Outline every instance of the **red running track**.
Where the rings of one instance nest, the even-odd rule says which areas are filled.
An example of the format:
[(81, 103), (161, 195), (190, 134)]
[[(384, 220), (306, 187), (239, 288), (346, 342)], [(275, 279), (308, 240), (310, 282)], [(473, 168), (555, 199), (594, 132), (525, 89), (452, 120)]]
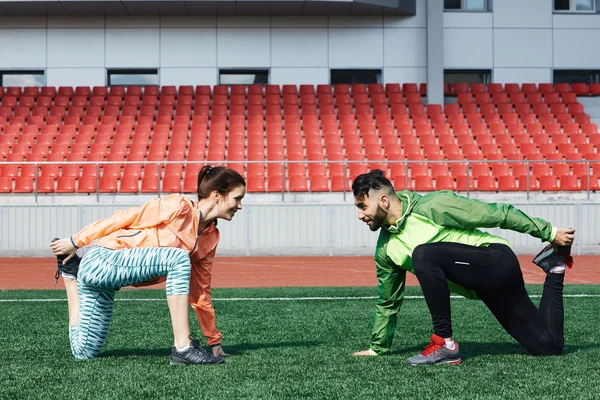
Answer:
[[(293, 287), (336, 286), (373, 286), (377, 284), (373, 258), (364, 256), (344, 257), (324, 257), (304, 256), (302, 257), (216, 257), (213, 267), (213, 278), (212, 287), (217, 288), (265, 287)], [(55, 286), (54, 274), (56, 269), (56, 262), (54, 258), (1, 258), (0, 263), (0, 290), (21, 289), (63, 289), (62, 280)], [(576, 256), (573, 269), (567, 271), (566, 284), (600, 284), (600, 256)], [(519, 256), (526, 283), (538, 284), (543, 283), (544, 273), (531, 262), (533, 255), (528, 256)], [(418, 285), (417, 281), (412, 274), (408, 274), (407, 285)], [(164, 285), (151, 286), (155, 289)]]

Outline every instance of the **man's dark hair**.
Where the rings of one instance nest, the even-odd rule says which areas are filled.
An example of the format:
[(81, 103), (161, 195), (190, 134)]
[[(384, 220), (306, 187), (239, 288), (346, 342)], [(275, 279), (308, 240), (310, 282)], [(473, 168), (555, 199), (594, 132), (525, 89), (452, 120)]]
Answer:
[(379, 190), (385, 187), (390, 195), (394, 193), (394, 188), (391, 182), (386, 178), (384, 173), (382, 170), (376, 169), (364, 174), (362, 174), (356, 177), (352, 185), (353, 193), (355, 198), (363, 198), (368, 196), (370, 190)]

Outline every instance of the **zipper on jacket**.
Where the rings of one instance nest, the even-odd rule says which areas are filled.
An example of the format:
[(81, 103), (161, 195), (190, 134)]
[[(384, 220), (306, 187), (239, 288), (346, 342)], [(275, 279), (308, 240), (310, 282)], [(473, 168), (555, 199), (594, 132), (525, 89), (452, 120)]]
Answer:
[(115, 238), (120, 238), (131, 237), (135, 236), (141, 233), (143, 231), (138, 231), (138, 232), (133, 234), (127, 235), (120, 235)]

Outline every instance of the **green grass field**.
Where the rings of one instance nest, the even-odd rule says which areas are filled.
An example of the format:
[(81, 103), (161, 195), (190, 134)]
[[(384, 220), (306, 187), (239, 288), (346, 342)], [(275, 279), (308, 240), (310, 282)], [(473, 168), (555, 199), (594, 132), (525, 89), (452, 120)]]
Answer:
[[(455, 336), (461, 346), (464, 363), (458, 366), (410, 367), (405, 359), (422, 350), (432, 330), (424, 299), (405, 299), (401, 312), (392, 356), (355, 358), (351, 353), (368, 347), (374, 299), (225, 301), (218, 299), (235, 298), (346, 296), (376, 296), (376, 288), (316, 288), (216, 289), (213, 294), (219, 327), (224, 334), (224, 348), (233, 355), (223, 365), (170, 367), (168, 363), (172, 338), (164, 292), (151, 290), (121, 291), (117, 299), (162, 298), (158, 301), (117, 301), (110, 333), (100, 358), (92, 361), (76, 361), (71, 357), (67, 334), (67, 305), (65, 301), (47, 302), (0, 302), (0, 399), (204, 399), (275, 399), (298, 398), (333, 399), (451, 399), (455, 398), (524, 399), (596, 399), (599, 395), (600, 326), (597, 317), (600, 306), (600, 286), (571, 286), (566, 287), (566, 294), (589, 294), (599, 297), (569, 297), (565, 299), (566, 327), (565, 355), (553, 357), (532, 357), (509, 337), (481, 302), (460, 299), (452, 300)], [(63, 291), (0, 291), (0, 300), (19, 299), (66, 298)], [(193, 313), (190, 318), (193, 334), (201, 338)], [(407, 295), (419, 296), (418, 288), (407, 288)], [(530, 294), (540, 294), (541, 286), (531, 286)]]

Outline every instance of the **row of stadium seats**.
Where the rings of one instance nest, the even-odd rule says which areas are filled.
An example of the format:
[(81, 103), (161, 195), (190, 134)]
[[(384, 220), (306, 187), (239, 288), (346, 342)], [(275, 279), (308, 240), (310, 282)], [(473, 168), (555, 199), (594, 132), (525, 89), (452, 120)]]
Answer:
[[(44, 96), (53, 98), (57, 96), (65, 97), (118, 96), (135, 96), (140, 97), (144, 95), (191, 96), (199, 95), (280, 94), (331, 94), (350, 93), (354, 94), (365, 93), (401, 93), (408, 94), (413, 93), (425, 95), (427, 91), (427, 84), (406, 83), (402, 84), (391, 83), (386, 85), (380, 84), (338, 84), (332, 85), (322, 84), (316, 85), (232, 85), (198, 86), (194, 87), (190, 85), (177, 86), (126, 86), (99, 86), (91, 88), (86, 86), (70, 87), (66, 86), (56, 87), (0, 87), (0, 98), (6, 96), (19, 97), (23, 96), (32, 97)], [(504, 84), (496, 83), (485, 84), (481, 83), (448, 83), (444, 85), (445, 95), (458, 95), (462, 93), (488, 93), (492, 94), (503, 93), (511, 94), (518, 93), (530, 94), (535, 93), (548, 94), (553, 93), (564, 94), (589, 95), (596, 96), (600, 95), (600, 83), (587, 84), (583, 83), (559, 83), (555, 84), (545, 83), (536, 84), (532, 83), (508, 83)]]
[[(357, 114), (398, 114), (402, 113), (435, 115), (460, 113), (469, 114), (511, 113), (524, 114), (534, 113), (539, 114), (553, 113), (558, 114), (568, 113), (577, 114), (583, 113), (582, 106), (574, 99), (559, 98), (546, 100), (529, 98), (518, 100), (511, 96), (511, 102), (500, 99), (464, 99), (459, 98), (459, 104), (445, 104), (443, 111), (441, 105), (437, 104), (422, 105), (420, 97), (417, 102), (406, 103), (402, 94), (393, 95), (369, 96), (365, 94), (364, 97), (357, 95), (353, 97), (339, 95), (335, 97), (331, 95), (298, 97), (294, 95), (284, 96), (274, 95), (264, 98), (260, 95), (245, 97), (214, 96), (211, 101), (210, 96), (198, 96), (194, 99), (190, 96), (181, 96), (177, 99), (172, 96), (145, 96), (141, 98), (128, 96), (123, 97), (113, 96), (106, 98), (92, 96), (89, 100), (84, 97), (57, 97), (53, 100), (48, 97), (40, 97), (36, 100), (31, 97), (21, 97), (19, 101), (14, 97), (4, 97), (0, 103), (0, 116), (6, 117), (17, 116), (74, 116), (91, 115), (95, 116), (110, 115), (133, 115), (139, 113), (143, 115), (152, 115), (159, 111), (159, 115), (178, 115), (185, 111), (189, 114), (199, 113), (203, 110), (221, 111), (235, 114), (263, 114), (266, 108), (268, 114), (282, 114), (288, 115), (305, 114), (331, 114), (325, 110), (355, 109)], [(340, 111), (337, 113), (348, 114)]]
[[(547, 112), (540, 114), (501, 114), (495, 113), (483, 114), (477, 113), (461, 114), (377, 114), (374, 119), (369, 109), (362, 111), (349, 109), (345, 111), (339, 107), (337, 116), (333, 107), (330, 113), (324, 113), (319, 116), (309, 114), (301, 116), (296, 113), (283, 115), (285, 122), (280, 112), (267, 109), (266, 118), (267, 126), (281, 126), (282, 122), (307, 125), (339, 123), (341, 125), (375, 125), (379, 127), (385, 125), (426, 125), (447, 124), (453, 127), (457, 125), (494, 124), (560, 124), (564, 125), (571, 124), (586, 125), (592, 122), (587, 114), (572, 114), (568, 113), (556, 114)], [(227, 114), (227, 109), (222, 113), (209, 114), (209, 110), (192, 115), (188, 112), (178, 110), (178, 115), (173, 116), (173, 110), (142, 110), (138, 115), (136, 110), (112, 113), (107, 110), (103, 116), (92, 113), (80, 115), (44, 115), (0, 117), (0, 129), (10, 126), (16, 127), (54, 125), (90, 125), (94, 126), (103, 125), (113, 126), (120, 125), (152, 125), (156, 124), (177, 125), (195, 123), (213, 124), (234, 125), (265, 125), (265, 112), (260, 109), (246, 116), (243, 112)]]
[(491, 94), (500, 93), (524, 93), (528, 94), (533, 93), (539, 93), (546, 94), (555, 92), (561, 94), (572, 93), (576, 95), (585, 96), (587, 95), (596, 96), (600, 95), (600, 83), (594, 83), (590, 84), (582, 83), (559, 83), (555, 84), (547, 83), (541, 83), (537, 85), (534, 83), (524, 83), (520, 85), (516, 83), (507, 83), (503, 85), (498, 83), (483, 84), (481, 83), (456, 83), (454, 84), (446, 84), (444, 90), (446, 95), (465, 93), (472, 93), (474, 94), (487, 92)]
[[(270, 95), (277, 94), (284, 95), (295, 94), (306, 95), (310, 94), (314, 95), (350, 93), (356, 94), (361, 93), (420, 93), (421, 89), (415, 84), (384, 84), (322, 85), (316, 85), (316, 92), (314, 85), (262, 85), (258, 84), (252, 85), (217, 85), (213, 87), (205, 85), (195, 86), (185, 85), (177, 87), (173, 86), (126, 86), (100, 86), (91, 88), (86, 86), (70, 87), (12, 87), (0, 88), (0, 98), (7, 96), (18, 98), (22, 96), (33, 97), (43, 96), (52, 98), (57, 97), (85, 97), (134, 96), (141, 97), (146, 95), (157, 96), (182, 96), (243, 95)], [(423, 83), (420, 88), (426, 87)]]
[[(394, 92), (388, 93), (384, 92), (364, 93), (330, 93), (282, 94), (278, 93), (270, 94), (216, 94), (212, 96), (210, 94), (192, 95), (138, 95), (78, 96), (3, 96), (0, 100), (0, 104), (4, 107), (46, 107), (59, 106), (63, 107), (74, 106), (134, 106), (147, 105), (154, 106), (158, 105), (165, 106), (174, 105), (177, 99), (180, 105), (207, 105), (211, 103), (215, 105), (246, 105), (264, 104), (268, 105), (291, 104), (354, 104), (399, 104), (403, 103), (420, 104), (422, 99), (419, 94)], [(473, 103), (482, 104), (500, 104), (509, 103), (516, 104), (527, 103), (532, 104), (545, 103), (549, 104), (562, 103), (577, 103), (577, 95), (573, 93), (518, 93), (458, 93), (457, 100), (459, 104)]]
[[(211, 150), (238, 148), (241, 153), (249, 156), (255, 152), (269, 150), (289, 156), (292, 148), (297, 148), (302, 156), (324, 151), (329, 157), (332, 153), (364, 155), (369, 158), (379, 152), (395, 159), (422, 154), (425, 158), (438, 153), (448, 157), (452, 154), (461, 154), (473, 160), (478, 153), (489, 159), (494, 152), (506, 158), (510, 153), (521, 153), (531, 159), (536, 153), (545, 157), (557, 153), (564, 156), (575, 152), (586, 158), (593, 157), (600, 145), (600, 135), (595, 124), (584, 125), (586, 132), (577, 124), (558, 125), (524, 124), (492, 124), (454, 125), (451, 132), (448, 124), (423, 124), (414, 126), (410, 124), (386, 125), (386, 129), (378, 128), (374, 125), (360, 125), (360, 134), (356, 125), (338, 125), (334, 123), (323, 125), (286, 125), (284, 129), (267, 127), (266, 134), (262, 126), (218, 125), (195, 124), (190, 127), (186, 125), (138, 125), (134, 128), (130, 125), (103, 125), (98, 127), (87, 125), (41, 126), (25, 125), (22, 130), (17, 126), (7, 126), (0, 135), (0, 159), (11, 156), (21, 156), (25, 159), (30, 154), (46, 155), (51, 154), (87, 153), (95, 149), (130, 151), (135, 146), (144, 157), (152, 145), (160, 145), (173, 154), (175, 146), (185, 151), (194, 141), (199, 145), (193, 150), (203, 156), (207, 146), (210, 155)], [(268, 151), (269, 158), (274, 154)]]
[[(458, 178), (465, 176), (493, 176), (497, 178), (510, 175), (516, 178), (530, 173), (536, 176), (552, 175), (557, 176), (571, 176), (584, 181), (588, 175), (600, 175), (599, 160), (593, 160), (546, 163), (531, 163), (529, 168), (522, 162), (500, 163), (470, 162), (468, 166), (462, 162), (458, 164), (417, 162), (413, 161), (406, 168), (404, 164), (381, 161), (367, 161), (359, 160), (350, 163), (348, 169), (350, 177), (354, 177), (371, 169), (382, 169), (391, 176), (405, 175), (411, 178), (422, 176), (444, 176), (448, 175)], [(76, 178), (103, 175), (107, 174), (114, 177), (131, 176), (141, 177), (143, 168), (143, 160), (135, 160), (139, 157), (126, 157), (111, 155), (111, 164), (103, 165), (106, 160), (100, 160), (96, 157), (91, 157), (85, 165), (80, 155), (76, 154), (69, 158), (68, 164), (63, 161), (39, 166), (32, 164), (15, 163), (1, 165), (0, 176), (11, 179), (40, 176), (45, 177), (69, 177)], [(341, 161), (305, 162), (293, 163), (284, 168), (278, 163), (269, 163), (265, 169), (265, 163), (249, 164), (244, 173), (244, 160), (228, 159), (228, 165), (247, 177), (256, 176), (277, 176), (288, 178), (296, 176), (311, 177), (339, 178), (345, 174)], [(159, 171), (162, 177), (182, 177), (184, 170), (183, 161), (173, 157), (165, 168), (164, 161)], [(159, 175), (157, 166), (149, 163), (145, 170), (154, 175)], [(140, 164), (122, 164), (126, 161), (130, 163), (140, 162)], [(189, 169), (185, 169), (186, 175), (190, 174)], [(100, 168), (94, 162), (98, 163)]]

